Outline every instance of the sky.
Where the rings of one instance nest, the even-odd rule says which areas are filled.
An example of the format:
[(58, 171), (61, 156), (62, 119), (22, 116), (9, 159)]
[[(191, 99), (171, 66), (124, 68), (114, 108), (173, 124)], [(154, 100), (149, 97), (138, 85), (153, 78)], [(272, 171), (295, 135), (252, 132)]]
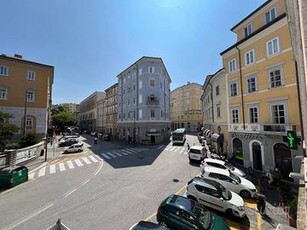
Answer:
[(171, 90), (184, 85), (188, 82), (203, 84), (207, 75), (212, 74), (222, 68), (222, 60), (220, 53), (236, 42), (236, 35), (230, 29), (266, 1), (263, 0), (101, 0), (7, 0), (1, 2), (0, 26), (0, 53), (12, 56), (16, 54), (22, 55), (24, 59), (49, 65), (55, 68), (52, 100), (53, 104), (64, 103), (79, 103), (96, 91), (103, 91), (117, 82), (117, 75), (143, 56), (161, 57), (172, 80)]

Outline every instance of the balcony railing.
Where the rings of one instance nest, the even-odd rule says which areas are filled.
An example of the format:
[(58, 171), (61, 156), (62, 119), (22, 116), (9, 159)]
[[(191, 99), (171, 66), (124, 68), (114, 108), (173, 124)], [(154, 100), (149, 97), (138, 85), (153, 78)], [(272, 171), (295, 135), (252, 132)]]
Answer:
[(148, 97), (147, 99), (147, 103), (145, 104), (150, 105), (159, 105), (160, 102), (159, 101), (157, 97)]
[(263, 125), (263, 131), (266, 132), (285, 132), (286, 130), (286, 125), (284, 124), (267, 124)]

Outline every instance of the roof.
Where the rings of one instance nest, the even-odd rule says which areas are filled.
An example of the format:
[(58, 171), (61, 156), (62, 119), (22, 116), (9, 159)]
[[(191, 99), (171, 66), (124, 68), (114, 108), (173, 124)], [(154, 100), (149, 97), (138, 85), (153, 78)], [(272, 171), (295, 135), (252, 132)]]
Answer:
[(206, 158), (203, 160), (215, 163), (219, 163), (224, 165), (225, 162), (221, 160), (217, 159), (210, 158)]
[(189, 211), (193, 210), (193, 208), (194, 202), (189, 199), (185, 197), (173, 194), (166, 198), (166, 199), (163, 203), (163, 204), (167, 204), (172, 205), (178, 207), (187, 211)]
[(28, 64), (36, 65), (40, 66), (54, 69), (54, 66), (44, 64), (40, 63), (27, 60), (23, 59), (24, 58), (20, 58), (4, 55), (6, 54), (2, 54), (1, 56), (0, 54), (0, 58), (5, 60), (18, 62)]
[(213, 189), (218, 189), (220, 185), (219, 183), (213, 180), (201, 177), (195, 177), (194, 179), (193, 177), (193, 182), (197, 183), (198, 184), (202, 185), (206, 184), (205, 186), (209, 187)]
[(220, 174), (224, 175), (229, 176), (229, 174), (230, 174), (228, 170), (224, 169), (222, 169), (214, 167), (205, 167), (204, 169), (204, 173), (207, 172)]
[(204, 147), (199, 145), (194, 145), (189, 148), (191, 149), (195, 149), (200, 150), (204, 149)]

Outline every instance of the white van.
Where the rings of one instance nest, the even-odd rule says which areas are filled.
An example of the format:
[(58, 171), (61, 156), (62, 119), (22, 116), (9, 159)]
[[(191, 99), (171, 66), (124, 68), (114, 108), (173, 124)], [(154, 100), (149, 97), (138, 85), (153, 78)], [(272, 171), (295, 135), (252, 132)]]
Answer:
[(206, 152), (204, 147), (202, 146), (192, 146), (188, 152), (189, 161), (191, 162), (192, 161), (202, 161), (206, 156)]

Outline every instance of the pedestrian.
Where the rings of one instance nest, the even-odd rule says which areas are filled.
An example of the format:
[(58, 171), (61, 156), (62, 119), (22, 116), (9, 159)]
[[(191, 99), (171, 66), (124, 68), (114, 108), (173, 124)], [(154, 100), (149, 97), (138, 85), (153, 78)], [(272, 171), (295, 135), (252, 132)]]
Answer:
[(187, 151), (191, 150), (190, 149), (190, 146), (188, 142), (187, 144)]
[(273, 173), (273, 177), (274, 185), (278, 187), (279, 187), (281, 178), (281, 174), (278, 168), (275, 168), (274, 172)]

